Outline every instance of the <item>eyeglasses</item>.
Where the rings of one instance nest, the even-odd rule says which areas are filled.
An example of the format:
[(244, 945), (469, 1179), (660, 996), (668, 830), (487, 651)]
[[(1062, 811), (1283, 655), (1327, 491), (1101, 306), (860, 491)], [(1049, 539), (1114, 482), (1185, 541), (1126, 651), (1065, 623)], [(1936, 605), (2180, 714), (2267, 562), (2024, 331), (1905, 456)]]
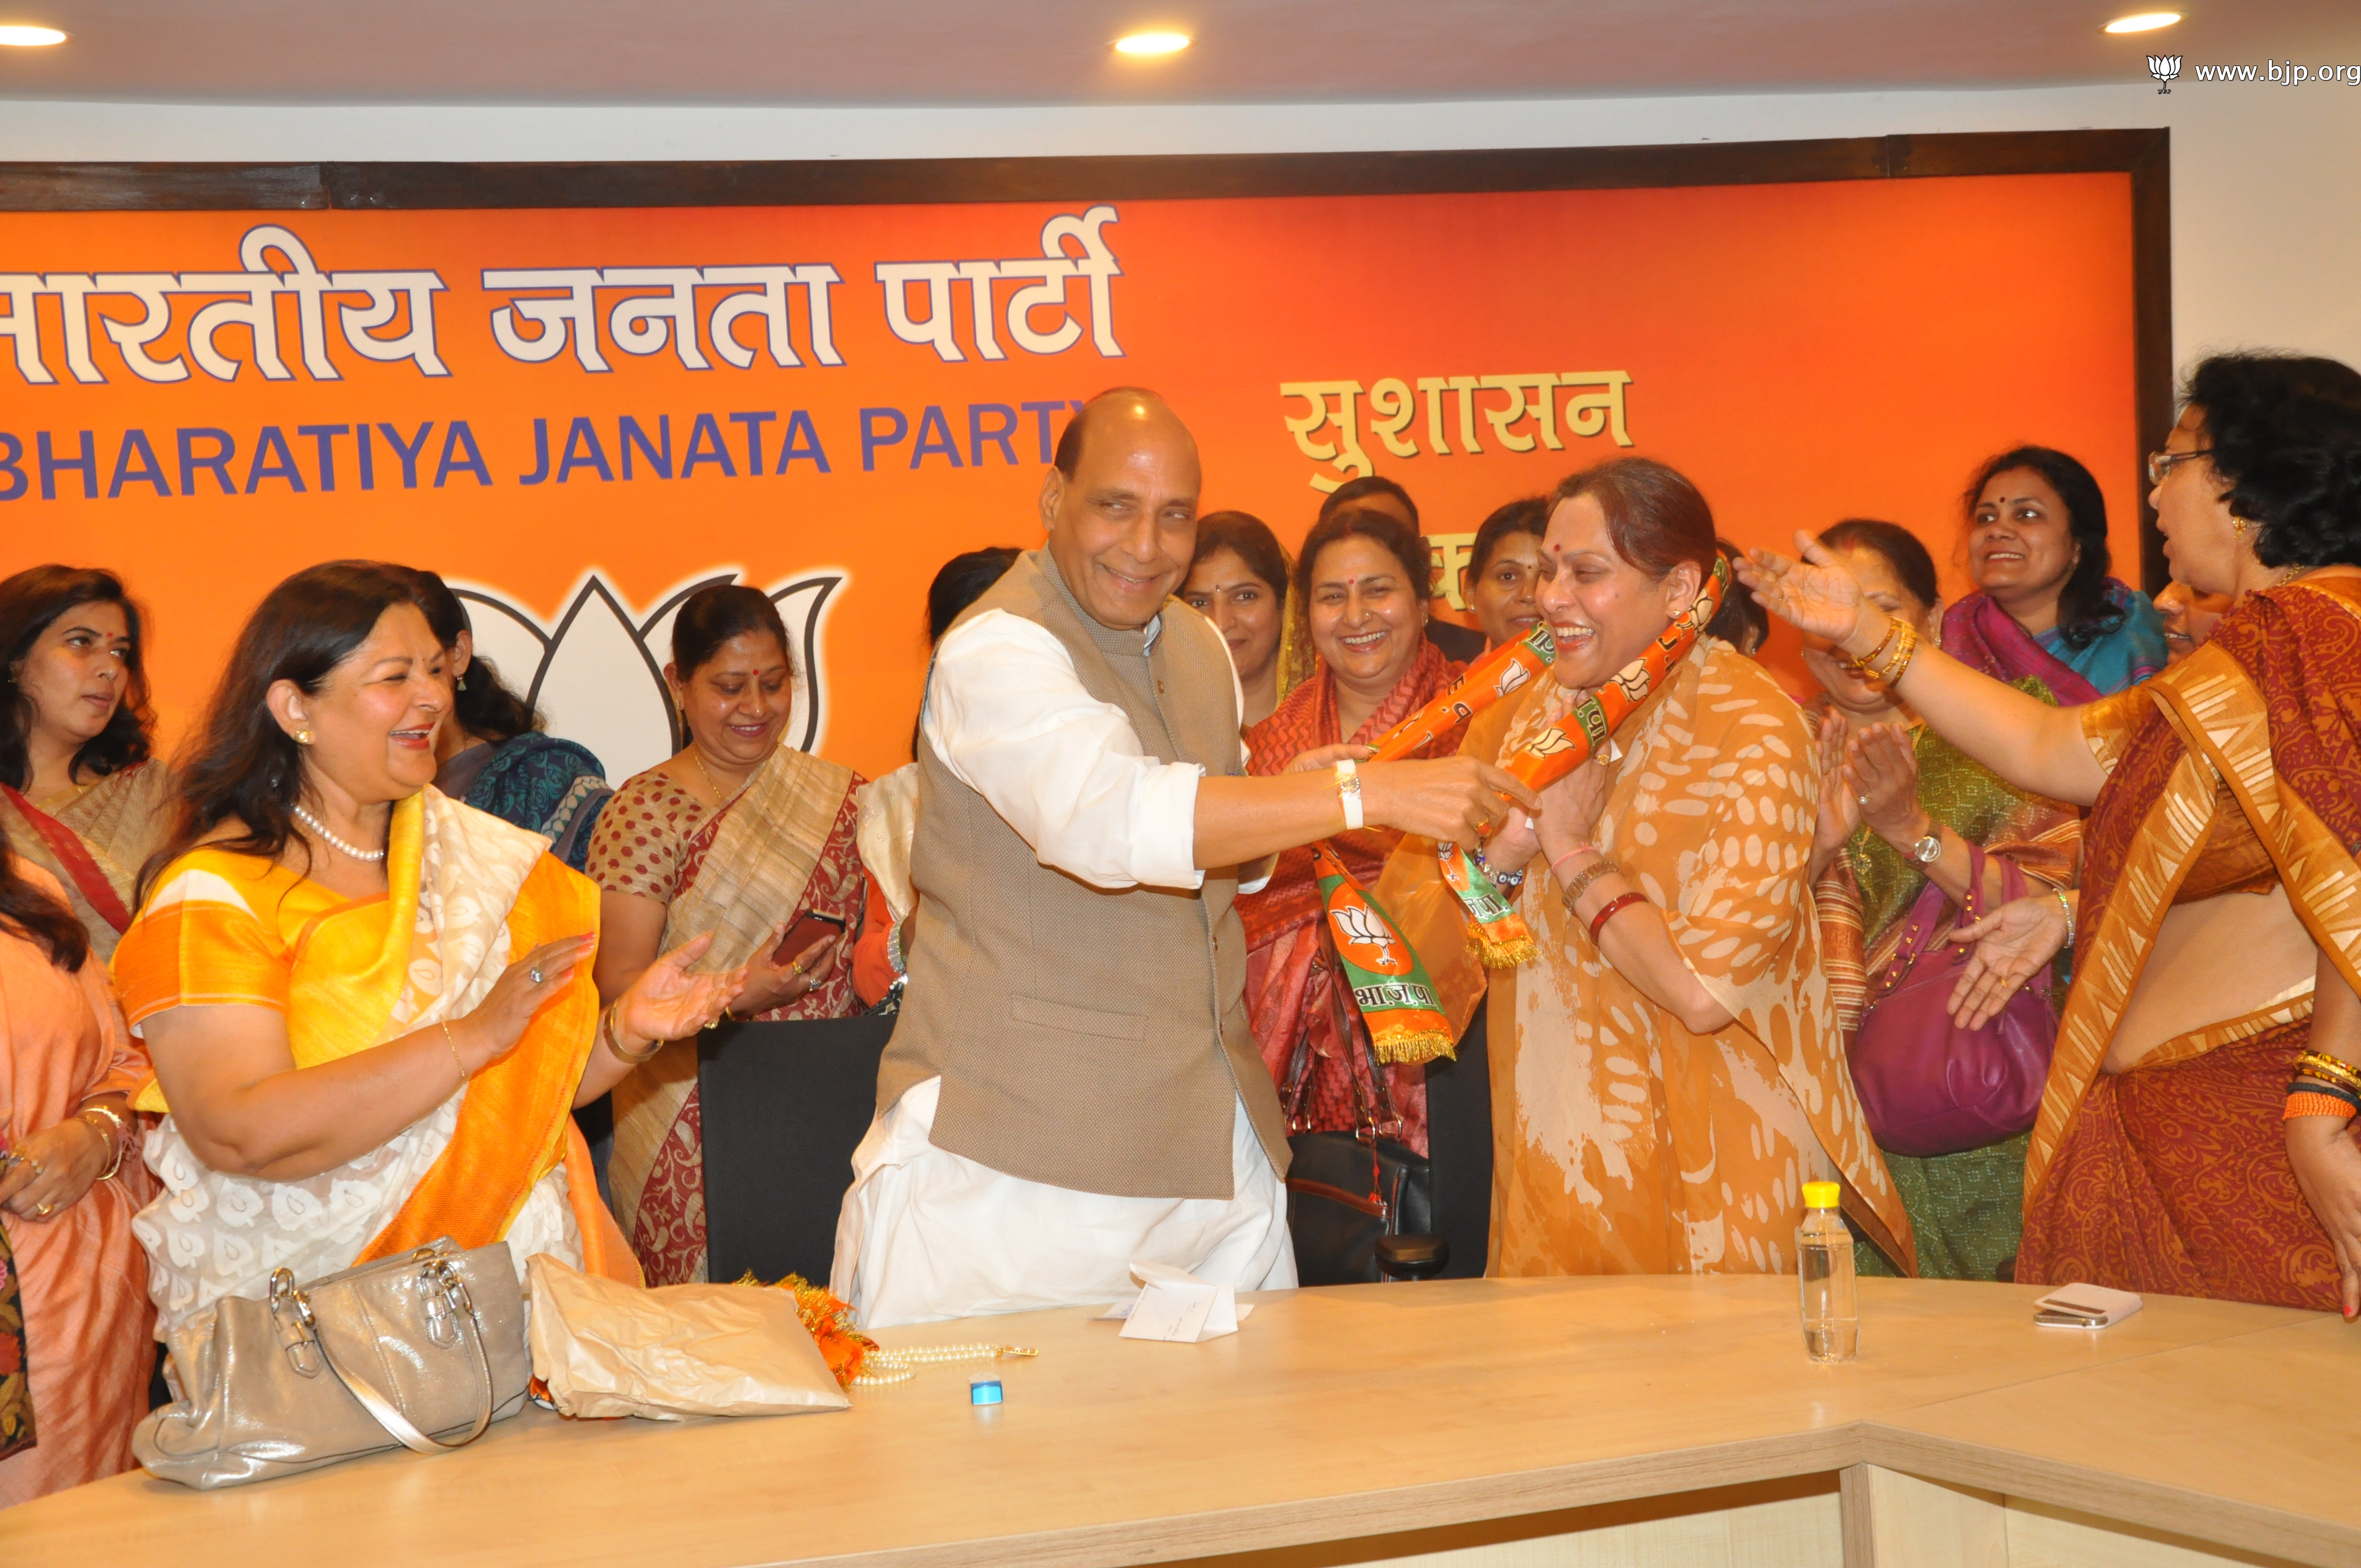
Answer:
[(2147, 458), (2147, 473), (2152, 486), (2163, 484), (2175, 466), (2197, 457), (2210, 455), (2213, 450), (2209, 448), (2179, 453), (2158, 452), (2149, 454)]

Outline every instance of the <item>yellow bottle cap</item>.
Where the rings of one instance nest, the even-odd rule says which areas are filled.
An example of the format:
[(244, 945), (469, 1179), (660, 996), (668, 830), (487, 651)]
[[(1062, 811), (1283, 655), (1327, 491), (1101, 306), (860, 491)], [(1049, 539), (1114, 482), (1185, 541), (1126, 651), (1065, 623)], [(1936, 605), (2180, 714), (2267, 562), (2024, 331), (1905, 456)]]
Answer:
[(1803, 1184), (1803, 1197), (1807, 1208), (1815, 1210), (1830, 1210), (1839, 1207), (1841, 1190), (1840, 1183), (1830, 1181), (1813, 1181)]

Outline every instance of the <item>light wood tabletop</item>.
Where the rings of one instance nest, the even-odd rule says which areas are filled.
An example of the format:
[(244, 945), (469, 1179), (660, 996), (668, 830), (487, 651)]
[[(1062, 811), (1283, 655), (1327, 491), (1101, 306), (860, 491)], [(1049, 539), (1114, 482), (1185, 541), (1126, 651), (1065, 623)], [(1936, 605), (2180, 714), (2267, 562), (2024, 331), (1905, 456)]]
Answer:
[(570, 1422), (531, 1410), (448, 1458), (391, 1453), (281, 1481), (206, 1495), (130, 1475), (0, 1513), (0, 1561), (12, 1568), (77, 1568), (109, 1562), (248, 1568), (256, 1555), (336, 1563), (734, 1565), (862, 1558), (869, 1564), (1115, 1564), (1343, 1540), (1824, 1473), (1869, 1463), (2011, 1491), (2222, 1541), (2261, 1530), (2279, 1552), (2308, 1563), (2361, 1560), (2361, 1517), (2346, 1480), (2361, 1446), (2361, 1328), (2297, 1311), (2161, 1298), (2103, 1332), (2036, 1328), (2032, 1288), (1863, 1279), (1860, 1360), (1832, 1366), (1805, 1359), (1792, 1278), (1650, 1277), (1378, 1286), (1272, 1293), (1235, 1335), (1191, 1346), (1125, 1341), (1085, 1308), (950, 1323), (880, 1335), (894, 1346), (989, 1340), (1038, 1346), (1037, 1361), (1001, 1363), (1006, 1403), (971, 1408), (966, 1366), (929, 1366), (904, 1387), (858, 1390), (847, 1412), (744, 1420)]

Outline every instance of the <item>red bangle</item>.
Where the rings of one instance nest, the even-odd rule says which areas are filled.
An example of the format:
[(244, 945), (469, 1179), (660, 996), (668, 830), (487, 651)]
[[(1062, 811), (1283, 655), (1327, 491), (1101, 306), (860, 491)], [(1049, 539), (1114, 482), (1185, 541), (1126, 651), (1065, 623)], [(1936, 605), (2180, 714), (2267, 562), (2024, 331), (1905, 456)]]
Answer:
[(1636, 891), (1630, 891), (1611, 900), (1594, 915), (1589, 923), (1589, 934), (1594, 945), (1598, 944), (1602, 928), (1614, 916), (1628, 906), (1647, 902), (1645, 895)]

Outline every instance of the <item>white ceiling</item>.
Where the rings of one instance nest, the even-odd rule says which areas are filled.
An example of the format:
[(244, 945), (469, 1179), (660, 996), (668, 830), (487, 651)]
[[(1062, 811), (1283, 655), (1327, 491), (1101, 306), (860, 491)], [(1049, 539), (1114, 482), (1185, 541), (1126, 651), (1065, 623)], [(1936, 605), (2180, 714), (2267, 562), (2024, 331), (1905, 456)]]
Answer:
[[(2354, 0), (0, 0), (0, 22), (43, 22), (74, 35), (57, 49), (0, 49), (0, 97), (313, 103), (925, 104), (1383, 101), (2141, 82), (2151, 49), (2205, 61), (2361, 64), (2361, 4)], [(1197, 47), (1161, 61), (1118, 58), (1108, 46), (1117, 35), (1150, 26), (1191, 32)], [(2189, 19), (2158, 34), (2110, 38), (2098, 29), (2112, 15), (2178, 4)], [(2311, 86), (2276, 91), (2361, 93), (2361, 87)]]

